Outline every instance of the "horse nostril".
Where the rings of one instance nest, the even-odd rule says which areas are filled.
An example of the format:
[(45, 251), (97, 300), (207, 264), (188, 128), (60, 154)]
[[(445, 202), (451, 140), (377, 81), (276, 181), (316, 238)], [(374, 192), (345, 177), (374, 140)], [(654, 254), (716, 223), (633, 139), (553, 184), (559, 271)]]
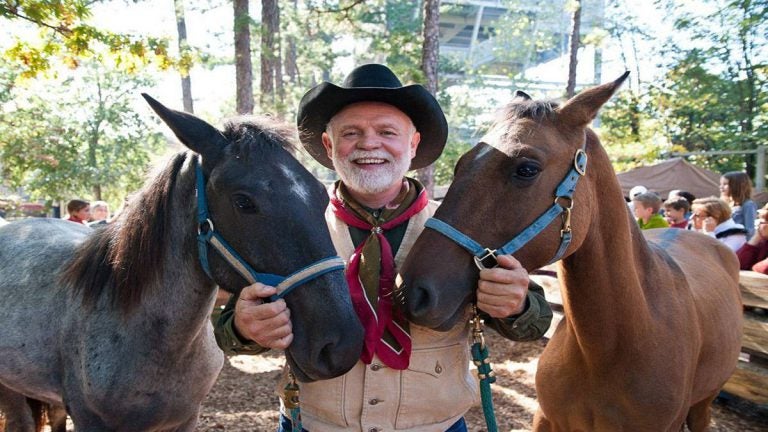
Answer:
[(406, 309), (411, 319), (418, 323), (424, 314), (428, 313), (428, 311), (432, 309), (432, 304), (433, 298), (430, 294), (429, 289), (417, 283), (411, 290), (410, 288), (408, 295), (405, 299)]

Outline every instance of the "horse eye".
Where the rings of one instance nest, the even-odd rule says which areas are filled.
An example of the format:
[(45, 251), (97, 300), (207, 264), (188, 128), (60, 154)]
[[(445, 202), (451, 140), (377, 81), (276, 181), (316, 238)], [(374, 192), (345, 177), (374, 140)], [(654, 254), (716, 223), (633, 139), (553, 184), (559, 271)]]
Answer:
[(541, 168), (537, 165), (533, 163), (529, 162), (525, 162), (518, 166), (516, 170), (516, 176), (525, 179), (530, 179), (536, 176), (541, 172)]
[(247, 196), (243, 194), (235, 194), (233, 198), (234, 205), (240, 210), (250, 213), (256, 212), (257, 208), (253, 201)]

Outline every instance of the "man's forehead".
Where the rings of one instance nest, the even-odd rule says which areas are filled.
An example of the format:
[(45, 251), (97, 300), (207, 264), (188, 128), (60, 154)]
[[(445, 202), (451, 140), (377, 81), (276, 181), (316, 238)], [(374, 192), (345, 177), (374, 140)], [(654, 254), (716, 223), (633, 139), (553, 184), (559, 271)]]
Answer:
[(412, 119), (405, 113), (393, 105), (382, 102), (372, 101), (364, 101), (350, 104), (341, 109), (331, 118), (331, 122), (343, 121), (347, 121), (359, 118), (363, 119), (368, 118), (400, 120), (405, 122), (412, 123)]

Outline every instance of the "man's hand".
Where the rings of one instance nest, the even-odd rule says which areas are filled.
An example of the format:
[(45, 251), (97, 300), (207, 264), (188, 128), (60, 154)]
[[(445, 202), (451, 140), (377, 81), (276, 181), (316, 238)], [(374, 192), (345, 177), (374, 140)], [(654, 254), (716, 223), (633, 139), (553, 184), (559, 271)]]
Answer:
[(504, 318), (522, 313), (525, 309), (529, 280), (528, 273), (515, 258), (510, 255), (496, 256), (499, 266), (491, 269), (480, 270), (477, 294), (477, 305), (479, 309), (487, 313), (494, 318)]
[(276, 293), (276, 288), (259, 283), (255, 283), (243, 289), (235, 306), (234, 319), (234, 325), (236, 330), (243, 338), (251, 340), (266, 348), (277, 349), (286, 349), (293, 340), (292, 325), (290, 319), (290, 311), (283, 299), (268, 303), (264, 303), (262, 299), (267, 298)]

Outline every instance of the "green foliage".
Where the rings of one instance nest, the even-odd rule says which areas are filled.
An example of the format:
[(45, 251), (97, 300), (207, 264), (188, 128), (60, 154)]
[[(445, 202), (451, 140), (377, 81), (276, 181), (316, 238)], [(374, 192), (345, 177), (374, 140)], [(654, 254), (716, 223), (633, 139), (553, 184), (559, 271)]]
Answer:
[(563, 1), (551, 2), (539, 2), (536, 8), (530, 7), (530, 3), (520, 0), (506, 0), (505, 4), (507, 11), (499, 20), (495, 27), (496, 31), (493, 35), (493, 53), (497, 63), (505, 66), (491, 72), (519, 78), (525, 68), (534, 64), (537, 60), (548, 59), (557, 47), (562, 35), (555, 32), (557, 28), (553, 25), (559, 21), (564, 5)]
[(65, 200), (75, 197), (90, 199), (102, 198), (118, 204), (125, 195), (139, 187), (143, 179), (145, 168), (153, 155), (157, 154), (163, 142), (162, 136), (151, 128), (136, 111), (132, 103), (137, 101), (138, 90), (152, 84), (147, 79), (122, 73), (97, 63), (84, 65), (77, 73), (60, 79), (40, 80), (26, 87), (17, 86), (1, 98), (14, 101), (5, 104), (0, 112), (0, 163), (3, 169), (3, 177), (10, 187), (23, 187), (33, 200), (42, 199), (49, 201)]
[(662, 159), (670, 152), (671, 148), (661, 126), (655, 118), (654, 108), (650, 99), (646, 96), (640, 95), (628, 88), (620, 92), (602, 108), (600, 115), (600, 126), (596, 131), (600, 135), (601, 141), (610, 157), (617, 172), (625, 171), (641, 165), (654, 163)]
[[(708, 0), (700, 10), (675, 8), (680, 3), (673, 0), (671, 9), (675, 14), (675, 25), (679, 35), (694, 41), (687, 46), (672, 40), (667, 49), (668, 71), (663, 82), (650, 92), (658, 103), (660, 117), (672, 142), (690, 151), (709, 150), (750, 150), (768, 141), (768, 37), (768, 0)], [(730, 156), (719, 158), (709, 158), (706, 164), (715, 171), (746, 170), (752, 175), (754, 171), (754, 160), (752, 156)]]
[(20, 78), (32, 78), (60, 64), (75, 68), (82, 62), (92, 58), (101, 59), (105, 57), (111, 57), (116, 65), (127, 71), (134, 71), (151, 63), (163, 69), (177, 66), (185, 70), (194, 56), (194, 52), (188, 51), (176, 60), (169, 54), (168, 41), (160, 38), (115, 33), (97, 27), (87, 22), (91, 17), (91, 7), (95, 1), (79, 0), (16, 0), (0, 3), (0, 23), (5, 26), (13, 25), (14, 29), (23, 30), (23, 36), (17, 35), (0, 46), (2, 57), (16, 64)]

